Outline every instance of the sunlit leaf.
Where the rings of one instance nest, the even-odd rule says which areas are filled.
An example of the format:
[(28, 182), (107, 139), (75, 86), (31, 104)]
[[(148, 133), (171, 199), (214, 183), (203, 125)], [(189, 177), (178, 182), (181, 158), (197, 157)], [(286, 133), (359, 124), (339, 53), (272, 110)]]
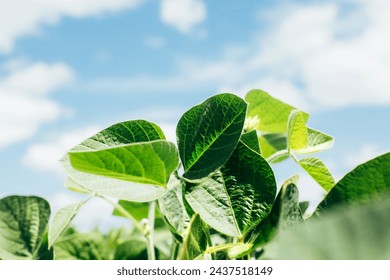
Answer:
[[(291, 111), (297, 109), (271, 96), (267, 93), (261, 90), (252, 90), (246, 95), (245, 100), (249, 103), (248, 108), (248, 114), (247, 118), (258, 119), (256, 129), (260, 130), (264, 132), (275, 133), (281, 133), (287, 131), (287, 125), (289, 116)], [(307, 113), (303, 113), (303, 117), (306, 123), (307, 119), (308, 121), (309, 116)]]
[(335, 184), (333, 177), (328, 169), (325, 165), (320, 159), (316, 158), (306, 158), (298, 161), (299, 165), (328, 193)]

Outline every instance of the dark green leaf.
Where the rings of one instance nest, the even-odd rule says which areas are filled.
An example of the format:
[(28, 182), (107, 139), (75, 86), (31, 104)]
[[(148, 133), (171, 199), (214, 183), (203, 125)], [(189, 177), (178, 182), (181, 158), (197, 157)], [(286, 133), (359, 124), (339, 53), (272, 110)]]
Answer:
[(207, 176), (212, 172), (219, 168), (227, 161), (234, 149), (238, 141), (243, 130), (244, 123), (247, 105), (244, 100), (232, 94), (219, 94), (208, 99), (199, 105), (192, 108), (183, 115), (179, 121), (176, 131), (180, 156), (185, 172), (184, 176), (189, 179), (199, 179)]
[(199, 183), (187, 184), (186, 189), (186, 199), (194, 211), (200, 214), (201, 218), (208, 224), (215, 229), (227, 235), (238, 237), (243, 237), (251, 228), (255, 226), (268, 215), (274, 201), (276, 190), (276, 185), (274, 176), (272, 170), (266, 161), (260, 155), (249, 148), (240, 141), (230, 159), (221, 170), (205, 180)]
[(10, 196), (0, 200), (0, 259), (26, 259), (39, 259), (49, 254), (47, 247), (47, 242), (43, 242), (43, 238), (46, 231), (50, 215), (50, 207), (47, 201), (42, 198), (34, 196)]
[(258, 138), (257, 133), (254, 129), (253, 131), (247, 132), (241, 135), (241, 136), (240, 140), (249, 148), (258, 153), (261, 154), (259, 143), (259, 139)]

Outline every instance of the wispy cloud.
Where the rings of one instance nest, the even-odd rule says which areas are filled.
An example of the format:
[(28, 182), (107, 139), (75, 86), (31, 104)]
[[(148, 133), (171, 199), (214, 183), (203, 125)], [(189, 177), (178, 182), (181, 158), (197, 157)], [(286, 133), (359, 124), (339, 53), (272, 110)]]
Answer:
[(0, 77), (0, 129), (2, 133), (0, 140), (0, 149), (7, 146), (30, 137), (35, 133), (41, 124), (53, 121), (66, 112), (66, 109), (48, 97), (50, 93), (70, 83), (73, 79), (73, 71), (64, 63), (49, 64), (41, 63), (24, 64), (20, 63), (8, 63), (6, 68), (8, 71), (4, 77)]
[(372, 144), (366, 144), (362, 146), (358, 149), (358, 150), (352, 153), (347, 154), (344, 158), (344, 161), (346, 165), (350, 168), (354, 168), (359, 165), (365, 162), (383, 154), (387, 151), (386, 150), (381, 148), (376, 145)]
[(18, 0), (0, 1), (0, 52), (8, 52), (12, 50), (17, 39), (25, 35), (38, 33), (43, 25), (52, 25), (56, 23), (63, 17), (72, 17), (79, 18), (97, 15), (107, 12), (115, 12), (127, 9), (134, 9), (145, 0), (79, 0), (57, 1), (46, 0), (40, 1)]
[(163, 22), (168, 25), (172, 26), (178, 30), (183, 33), (190, 33), (194, 28), (194, 27), (203, 22), (206, 18), (207, 13), (205, 3), (201, 0), (161, 0), (160, 17)]
[(96, 126), (90, 126), (80, 129), (76, 129), (72, 131), (67, 131), (57, 136), (53, 139), (49, 139), (46, 141), (39, 143), (34, 143), (30, 145), (22, 159), (22, 163), (26, 166), (34, 170), (53, 173), (61, 175), (64, 175), (64, 171), (61, 167), (59, 161), (67, 151), (87, 138), (97, 133), (101, 129)]
[(277, 7), (270, 13), (262, 17), (267, 27), (260, 32), (254, 32), (252, 40), (241, 45), (227, 46), (222, 49), (220, 57), (206, 62), (198, 57), (191, 59), (177, 61), (176, 74), (169, 76), (139, 76), (128, 78), (106, 77), (93, 82), (95, 89), (113, 88), (119, 91), (143, 90), (151, 92), (166, 91), (179, 91), (190, 88), (197, 89), (201, 86), (211, 88), (221, 92), (226, 91), (238, 93), (244, 95), (249, 89), (260, 88), (268, 91), (273, 95), (304, 109), (329, 109), (350, 106), (363, 106), (367, 105), (382, 106), (390, 104), (390, 39), (388, 35), (390, 31), (390, 2), (382, 0), (353, 2), (353, 8), (346, 9), (343, 5), (349, 1), (334, 1), (304, 5), (291, 4)]

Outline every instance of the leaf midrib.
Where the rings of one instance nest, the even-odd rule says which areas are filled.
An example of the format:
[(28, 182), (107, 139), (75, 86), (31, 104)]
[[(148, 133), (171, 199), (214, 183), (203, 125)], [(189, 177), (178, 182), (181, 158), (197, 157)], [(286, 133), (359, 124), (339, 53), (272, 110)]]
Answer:
[[(235, 124), (235, 120), (240, 116), (241, 112), (240, 110), (240, 113), (236, 115), (228, 125), (223, 129), (221, 131), (215, 139), (208, 144), (202, 153), (197, 156), (195, 160), (193, 160), (189, 167), (188, 167), (186, 172), (189, 172), (190, 170), (199, 160), (207, 151), (219, 138), (234, 122)], [(229, 109), (233, 101), (228, 105)]]

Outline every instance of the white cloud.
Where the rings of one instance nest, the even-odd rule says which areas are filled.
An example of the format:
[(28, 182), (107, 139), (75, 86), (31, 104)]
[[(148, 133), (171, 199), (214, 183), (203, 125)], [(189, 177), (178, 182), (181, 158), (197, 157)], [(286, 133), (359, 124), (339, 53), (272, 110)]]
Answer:
[(44, 123), (56, 120), (62, 114), (67, 113), (61, 106), (47, 97), (50, 93), (64, 86), (72, 81), (73, 77), (73, 72), (66, 64), (60, 63), (53, 64), (37, 63), (27, 65), (22, 63), (9, 64), (2, 68), (10, 70), (5, 77), (0, 77), (0, 129), (2, 133), (0, 140), (0, 149), (7, 146), (30, 137), (35, 133), (40, 125)]
[(98, 15), (107, 12), (116, 12), (125, 9), (132, 9), (138, 6), (144, 0), (117, 0), (113, 1), (109, 0), (59, 0), (55, 1), (49, 0), (14, 0), (10, 1), (0, 1), (0, 52), (8, 52), (13, 49), (16, 39), (26, 35), (38, 33), (43, 25), (51, 25), (57, 23), (61, 18), (66, 16), (79, 18), (84, 17)]
[(259, 88), (267, 91), (274, 96), (305, 110), (328, 109), (350, 106), (390, 106), (390, 38), (390, 16), (390, 1), (375, 0), (353, 2), (354, 8), (346, 8), (342, 5), (349, 1), (330, 1), (326, 3), (278, 6), (272, 12), (262, 18), (267, 26), (262, 32), (255, 32), (251, 41), (241, 44), (222, 48), (220, 57), (213, 60), (205, 61), (198, 57), (175, 60), (177, 73), (167, 76), (158, 76), (144, 75), (130, 78), (112, 77), (102, 77), (86, 84), (87, 90), (96, 91), (109, 90), (118, 92), (141, 91), (153, 93), (186, 91), (190, 88), (199, 90), (200, 87), (207, 89), (214, 88), (216, 92), (233, 92), (242, 95), (254, 88)]
[(172, 26), (178, 30), (183, 33), (188, 33), (192, 31), (195, 26), (203, 22), (206, 18), (206, 10), (205, 3), (201, 0), (161, 0), (160, 16), (162, 21), (168, 25)]
[[(284, 95), (287, 100), (290, 93), (292, 98), (297, 92), (301, 92), (301, 98), (314, 107), (328, 108), (355, 105), (381, 105), (390, 104), (390, 78), (390, 39), (388, 35), (390, 31), (390, 17), (384, 16), (390, 14), (390, 2), (379, 0), (361, 2), (348, 18), (342, 16), (342, 2), (335, 2), (306, 6), (292, 6), (282, 9), (271, 17), (270, 27), (266, 35), (257, 35), (257, 49), (237, 62), (237, 66), (249, 79), (236, 80), (232, 79), (224, 87), (239, 87), (249, 89), (255, 85), (259, 87), (267, 86), (263, 79), (280, 81), (289, 88)], [(271, 94), (278, 86), (278, 82), (269, 87)], [(253, 77), (257, 71), (259, 77)]]
[(372, 144), (367, 144), (360, 147), (359, 150), (352, 153), (350, 153), (345, 156), (344, 161), (349, 168), (354, 168), (363, 163), (374, 158), (383, 154), (387, 151)]
[(95, 134), (101, 130), (96, 126), (91, 126), (85, 128), (67, 132), (58, 136), (54, 139), (49, 139), (48, 141), (41, 143), (37, 143), (30, 145), (27, 151), (23, 157), (22, 162), (24, 165), (36, 170), (41, 171), (49, 172), (53, 172), (57, 174), (64, 174), (64, 172), (60, 165), (59, 160), (69, 149), (83, 141), (85, 139)]

